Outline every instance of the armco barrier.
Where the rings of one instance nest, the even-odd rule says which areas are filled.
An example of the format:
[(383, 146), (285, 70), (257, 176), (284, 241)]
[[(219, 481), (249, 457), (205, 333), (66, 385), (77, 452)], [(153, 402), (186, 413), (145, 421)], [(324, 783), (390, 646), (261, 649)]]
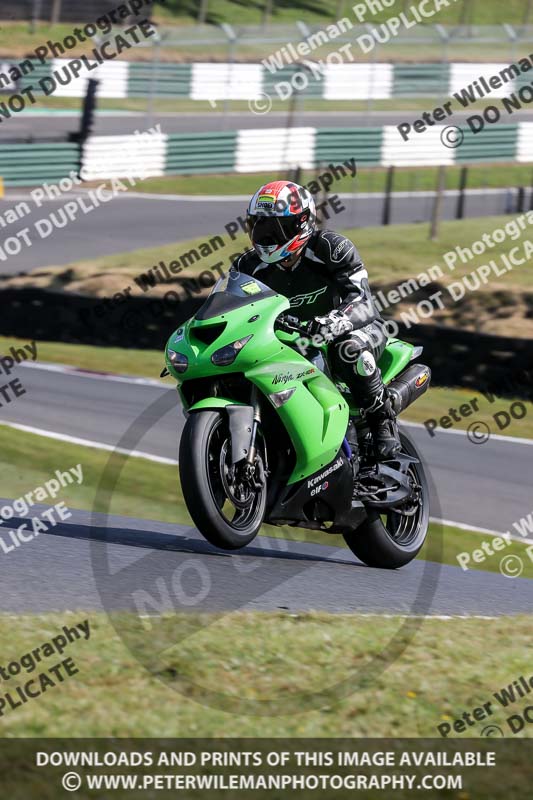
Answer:
[[(415, 135), (407, 142), (403, 141), (394, 125), (381, 128), (333, 128), (319, 129), (307, 127), (261, 129), (247, 129), (229, 132), (173, 134), (166, 137), (166, 155), (164, 174), (184, 174), (237, 172), (246, 173), (288, 170), (298, 166), (307, 169), (330, 163), (338, 164), (347, 159), (355, 159), (358, 166), (432, 166), (471, 162), (504, 162), (533, 160), (533, 149), (529, 140), (531, 123), (521, 123), (517, 125), (498, 125), (477, 135), (463, 128), (465, 135), (463, 146), (455, 149), (444, 146), (440, 137), (445, 126), (434, 126), (423, 134)], [(92, 137), (88, 143), (83, 163), (92, 172), (93, 154), (113, 137)], [(522, 135), (522, 126), (527, 126), (526, 132)]]
[[(202, 297), (191, 292), (186, 300), (179, 303), (164, 302), (158, 297), (134, 297), (110, 310), (102, 320), (95, 308), (102, 308), (102, 299), (30, 288), (0, 290), (0, 335), (13, 336), (23, 339), (47, 340), (110, 346), (129, 346), (139, 349), (163, 350), (164, 345), (172, 331), (196, 312), (203, 301)], [(516, 384), (516, 376), (533, 365), (533, 341), (525, 339), (507, 338), (434, 325), (413, 325), (409, 329), (401, 328), (400, 336), (411, 343), (424, 345), (424, 353), (421, 360), (431, 366), (435, 384), (447, 386), (465, 386), (477, 391), (485, 387), (504, 396), (506, 384)], [(533, 390), (531, 385), (523, 385), (522, 396), (530, 397)], [(127, 349), (124, 353), (124, 372), (128, 372)], [(105, 369), (105, 350), (102, 350), (101, 369)], [(520, 396), (518, 389), (514, 394)]]
[(154, 65), (149, 62), (143, 63), (130, 62), (129, 67), (127, 97), (148, 97), (152, 92), (161, 98), (188, 98), (191, 81), (192, 64), (158, 63)]
[(68, 175), (70, 171), (78, 172), (80, 168), (80, 150), (79, 145), (72, 143), (62, 143), (32, 144), (3, 144), (0, 148), (0, 174), (3, 178), (6, 186), (29, 186), (44, 182), (56, 182)]
[(318, 129), (316, 133), (315, 154), (317, 163), (342, 163), (345, 159), (355, 158), (359, 166), (372, 166), (381, 164), (381, 158), (383, 139), (383, 129), (375, 127), (352, 129), (334, 128)]
[(238, 132), (233, 131), (227, 132), (179, 134), (170, 134), (167, 138), (167, 148), (164, 172), (168, 174), (182, 174), (231, 172), (235, 171)]

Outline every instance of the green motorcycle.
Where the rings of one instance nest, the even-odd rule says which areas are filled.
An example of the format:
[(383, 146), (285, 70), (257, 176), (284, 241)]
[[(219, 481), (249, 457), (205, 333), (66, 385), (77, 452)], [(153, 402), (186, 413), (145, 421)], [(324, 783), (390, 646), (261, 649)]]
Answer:
[[(429, 517), (429, 489), (424, 467), (410, 438), (402, 432), (402, 452), (391, 461), (376, 464), (369, 430), (346, 386), (335, 382), (327, 366), (327, 343), (302, 354), (302, 326), (285, 313), (290, 307), (289, 300), (250, 276), (231, 272), (217, 283), (197, 314), (172, 334), (166, 346), (166, 369), (178, 382), (178, 392), (188, 417), (180, 441), (179, 466), (182, 489), (187, 508), (199, 531), (215, 546), (231, 551), (251, 543), (262, 524), (298, 526), (342, 535), (352, 552), (370, 567), (397, 568), (413, 560), (426, 539)], [(431, 371), (424, 365), (412, 363), (422, 349), (390, 338), (379, 364), (397, 414), (427, 390)]]

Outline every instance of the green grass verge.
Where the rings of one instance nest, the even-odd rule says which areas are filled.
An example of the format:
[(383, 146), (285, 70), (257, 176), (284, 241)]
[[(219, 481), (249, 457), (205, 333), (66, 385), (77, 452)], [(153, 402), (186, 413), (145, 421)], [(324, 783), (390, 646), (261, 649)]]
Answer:
[[(445, 93), (429, 97), (394, 97), (387, 99), (359, 100), (327, 100), (302, 96), (298, 101), (298, 112), (320, 112), (325, 115), (331, 112), (358, 112), (366, 114), (376, 111), (385, 112), (404, 111), (406, 121), (417, 118), (417, 112), (431, 111), (448, 99)], [(251, 114), (249, 101), (233, 100), (229, 101), (217, 100), (215, 107), (208, 101), (177, 97), (173, 98), (154, 97), (151, 108), (154, 113), (188, 113), (195, 114), (208, 113), (219, 117), (221, 129), (226, 119), (229, 128), (236, 127), (231, 116), (225, 117), (225, 111)], [(140, 112), (147, 113), (149, 106), (148, 97), (132, 98), (98, 98), (98, 110)], [(36, 101), (31, 108), (41, 112), (48, 110), (70, 111), (76, 110), (81, 112), (82, 102), (79, 98), (59, 97), (41, 97), (36, 94)], [(280, 100), (275, 93), (272, 97), (272, 111), (287, 114), (290, 108), (289, 101)], [(300, 126), (315, 125), (319, 128), (327, 126), (327, 117), (318, 120), (300, 116), (298, 123)], [(481, 113), (490, 104), (481, 100), (470, 106), (470, 113)], [(287, 123), (278, 117), (271, 121), (270, 127), (283, 127)], [(379, 117), (369, 117), (369, 124), (377, 128), (382, 124)], [(351, 127), (362, 127), (361, 121), (354, 120)], [(509, 63), (512, 59), (502, 55), (501, 63)], [(489, 62), (495, 62), (496, 54), (492, 53)], [(514, 119), (515, 123), (521, 120), (518, 112)], [(490, 105), (501, 105), (501, 101), (495, 100)], [(199, 53), (196, 61), (202, 57)], [(469, 60), (463, 57), (460, 61)], [(27, 116), (31, 115), (24, 111)]]
[[(79, 673), (22, 707), (5, 713), (0, 722), (2, 736), (61, 737), (255, 737), (439, 737), (437, 726), (479, 706), (520, 675), (529, 675), (530, 617), (479, 619), (425, 620), (411, 642), (404, 633), (406, 649), (384, 672), (359, 681), (356, 677), (374, 654), (382, 653), (403, 622), (397, 618), (376, 618), (353, 615), (258, 613), (233, 613), (221, 617), (168, 615), (157, 622), (151, 632), (139, 632), (134, 619), (125, 615), (113, 620), (129, 636), (134, 648), (127, 649), (104, 614), (62, 613), (18, 618), (0, 617), (3, 663), (20, 657), (60, 631), (63, 625), (72, 625), (90, 618), (91, 638), (70, 645), (63, 657), (72, 656)], [(271, 716), (222, 711), (206, 703), (207, 691), (221, 692), (232, 697), (238, 710), (239, 699), (270, 699), (280, 711)], [(166, 683), (146, 671), (133, 653), (144, 653), (166, 634), (167, 640), (179, 642), (178, 631), (188, 625), (193, 632), (164, 654)], [(494, 714), (487, 721), (504, 726), (506, 717), (528, 705), (524, 699), (505, 711), (494, 701)], [(340, 698), (335, 686), (352, 678), (352, 693)], [(487, 720), (470, 727), (460, 737), (478, 737)], [(314, 710), (312, 694), (325, 691), (328, 697)], [(39, 667), (45, 670), (59, 659), (50, 658)], [(532, 726), (527, 726), (522, 736), (532, 736)], [(54, 794), (38, 794), (44, 800)]]
[[(72, 484), (65, 488), (59, 499), (71, 508), (103, 511), (107, 510), (103, 504), (111, 487), (101, 483), (105, 467), (110, 457), (108, 452), (66, 443), (0, 426), (0, 467), (4, 476), (1, 495), (11, 499), (21, 497), (51, 477), (56, 470), (81, 464), (83, 468), (83, 482), (80, 486)], [(158, 464), (141, 459), (116, 456), (122, 468), (116, 485), (110, 496), (109, 513), (191, 526), (192, 522), (184, 503), (176, 467)], [(456, 566), (458, 553), (478, 549), (484, 537), (474, 532), (432, 524), (431, 533), (420, 557)], [(345, 546), (342, 536), (295, 528), (264, 525), (261, 534), (296, 541), (303, 541), (332, 546)], [(522, 577), (533, 578), (533, 562), (522, 542), (512, 542), (504, 551), (495, 553), (482, 563), (472, 563), (472, 568), (498, 572), (502, 555), (518, 555), (525, 565)]]
[[(259, 173), (255, 174), (172, 175), (156, 178), (148, 178), (138, 183), (131, 191), (137, 192), (169, 194), (210, 195), (252, 195), (260, 185), (272, 180), (286, 179), (286, 174)], [(515, 186), (530, 185), (531, 173), (521, 165), (485, 165), (470, 166), (469, 171), (468, 188), (497, 188)], [(331, 189), (331, 193), (374, 192), (384, 192), (386, 187), (387, 170), (380, 168), (359, 168), (355, 179), (348, 176), (335, 182)], [(433, 190), (437, 187), (438, 168), (399, 168), (396, 172), (392, 191), (418, 191)], [(458, 189), (461, 167), (453, 166), (446, 170), (446, 189)], [(316, 172), (305, 171), (300, 180), (304, 184), (316, 179)], [(327, 165), (322, 170), (327, 171)]]
[[(505, 23), (523, 24), (528, 18), (528, 11), (523, 0), (509, 0), (504, 4), (494, 0), (475, 2), (451, 3), (431, 18), (431, 23), (452, 24), (465, 23), (479, 25), (494, 25)], [(340, 3), (336, 0), (321, 0), (311, 4), (302, 0), (294, 0), (289, 4), (273, 0), (271, 23), (294, 23), (299, 19), (315, 25), (325, 25), (337, 19), (339, 15), (349, 17), (354, 23), (358, 20), (351, 11), (351, 3)], [(242, 3), (237, 0), (207, 0), (207, 23), (220, 24), (224, 22), (236, 25), (258, 25), (265, 22), (263, 2)], [(6, 28), (0, 41), (0, 45), (10, 46), (10, 35), (20, 37), (18, 45), (33, 48), (38, 46), (44, 38), (67, 35), (73, 26), (68, 24), (50, 25), (44, 21), (38, 24), (35, 33), (31, 33), (28, 22), (11, 22), (3, 23)], [(152, 16), (156, 23), (168, 25), (183, 25), (194, 24), (198, 18), (199, 7), (195, 4), (188, 6), (179, 0), (166, 0), (154, 8)], [(368, 15), (367, 21), (373, 24), (384, 21), (406, 9), (405, 0), (397, 0), (377, 13)]]

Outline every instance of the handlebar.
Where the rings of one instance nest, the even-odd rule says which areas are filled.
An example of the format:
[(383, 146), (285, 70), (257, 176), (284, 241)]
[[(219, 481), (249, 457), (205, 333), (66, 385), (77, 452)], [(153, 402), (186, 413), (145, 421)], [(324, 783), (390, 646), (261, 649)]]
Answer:
[(307, 325), (303, 325), (297, 317), (289, 315), (283, 314), (276, 319), (276, 327), (289, 333), (297, 333), (304, 336), (308, 336)]

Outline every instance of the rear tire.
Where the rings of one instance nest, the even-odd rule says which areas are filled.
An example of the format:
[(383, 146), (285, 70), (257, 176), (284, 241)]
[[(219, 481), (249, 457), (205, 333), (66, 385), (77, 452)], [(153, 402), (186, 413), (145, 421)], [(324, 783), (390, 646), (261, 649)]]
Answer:
[(355, 556), (368, 566), (386, 569), (395, 569), (405, 565), (414, 559), (422, 547), (427, 537), (430, 511), (429, 504), (429, 483), (417, 449), (409, 436), (401, 432), (402, 451), (418, 459), (419, 463), (412, 465), (409, 471), (413, 479), (419, 487), (420, 504), (417, 511), (409, 516), (391, 510), (382, 517), (376, 509), (368, 509), (368, 517), (358, 528), (343, 535), (346, 543)]
[[(185, 425), (180, 442), (179, 457), (179, 471), (184, 498), (189, 512), (200, 533), (214, 546), (227, 550), (239, 549), (250, 543), (258, 533), (264, 518), (266, 502), (266, 482), (260, 490), (248, 491), (246, 487), (241, 488), (238, 482), (231, 484), (231, 466), (228, 458), (231, 448), (229, 428), (226, 414), (222, 411), (206, 410), (190, 414)], [(237, 500), (237, 507), (231, 500), (234, 489), (233, 500)], [(262, 465), (262, 456), (258, 453), (258, 458)]]

